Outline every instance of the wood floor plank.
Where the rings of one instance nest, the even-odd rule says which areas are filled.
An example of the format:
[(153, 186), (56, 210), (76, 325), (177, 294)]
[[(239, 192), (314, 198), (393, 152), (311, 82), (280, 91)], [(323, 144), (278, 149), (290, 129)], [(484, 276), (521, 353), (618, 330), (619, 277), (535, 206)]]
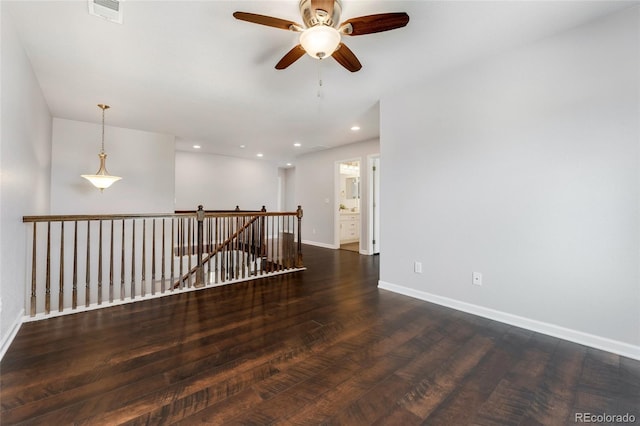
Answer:
[(523, 418), (523, 422), (527, 424), (540, 424), (544, 425), (567, 424), (575, 422), (575, 417), (572, 410), (573, 396), (571, 390), (576, 388), (581, 372), (585, 351), (577, 348), (572, 344), (563, 341), (559, 341), (555, 351), (543, 373), (542, 383), (535, 388), (532, 407)]
[[(297, 410), (307, 410), (307, 405), (312, 406), (327, 392), (332, 392), (335, 387), (344, 382), (353, 379), (355, 371), (359, 370), (369, 363), (379, 359), (392, 351), (403, 347), (405, 343), (417, 335), (432, 330), (435, 324), (410, 321), (416, 318), (416, 310), (412, 309), (402, 314), (396, 311), (392, 323), (402, 324), (403, 331), (392, 337), (369, 335), (359, 332), (318, 354), (313, 358), (299, 362), (294, 365), (294, 375), (288, 377), (286, 369), (281, 370), (279, 374), (256, 386), (259, 391), (263, 390), (265, 385), (269, 386), (270, 381), (284, 375), (286, 385), (268, 393), (260, 392), (266, 402), (254, 407), (254, 411), (263, 411), (263, 419), (269, 416), (268, 412), (273, 412), (273, 406), (300, 397), (304, 398)], [(361, 349), (366, 347), (372, 348), (365, 355)], [(279, 419), (288, 420), (282, 413), (278, 412)], [(271, 413), (271, 422), (276, 422), (278, 418)], [(367, 344), (361, 340), (373, 341), (378, 339), (376, 343)], [(326, 371), (333, 366), (341, 366), (336, 370)], [(317, 359), (322, 359), (324, 363), (318, 364)], [(394, 356), (401, 357), (402, 353), (398, 352)], [(346, 365), (350, 365), (349, 369), (342, 368)], [(247, 418), (243, 422), (251, 422)], [(405, 359), (410, 359), (414, 354)]]
[[(145, 379), (139, 384), (124, 389), (120, 388), (108, 393), (100, 395), (80, 405), (74, 406), (74, 418), (85, 419), (86, 424), (118, 424), (132, 419), (152, 410), (156, 407), (163, 406), (181, 399), (206, 398), (211, 395), (215, 398), (228, 397), (229, 388), (238, 391), (277, 372), (266, 363), (264, 358), (270, 356), (270, 350), (258, 352), (254, 340), (232, 347), (219, 359), (221, 363), (213, 363), (207, 368), (198, 363), (194, 365), (186, 365), (177, 364), (169, 371), (159, 372), (154, 376)], [(264, 340), (270, 341), (275, 345), (281, 345), (280, 339), (286, 340), (290, 335), (298, 335), (305, 327), (314, 328), (318, 325), (309, 322), (286, 330), (279, 330), (266, 336)], [(96, 403), (105, 414), (98, 416), (91, 416), (91, 412)], [(155, 386), (155, 382), (147, 383), (151, 379), (162, 380), (162, 386)], [(212, 385), (214, 376), (221, 383)], [(266, 344), (263, 340), (259, 344)]]
[(0, 425), (88, 425), (233, 424), (312, 425), (317, 424), (382, 425), (482, 425), (531, 424), (550, 425), (573, 424), (577, 413), (631, 414), (640, 420), (640, 362), (432, 304), (377, 288), (379, 256), (304, 246), (306, 271), (187, 293), (24, 324), (0, 364)]
[(475, 368), (492, 346), (492, 342), (485, 337), (473, 336), (451, 357), (442, 363), (442, 366), (433, 373), (426, 376), (417, 383), (402, 397), (401, 402), (404, 408), (413, 413), (421, 419), (427, 419), (432, 412), (448, 397), (465, 377)]
[[(499, 382), (512, 367), (521, 354), (519, 346), (507, 345), (495, 345), (477, 365), (460, 383), (443, 402), (439, 404), (427, 418), (427, 423), (435, 425), (460, 425), (469, 424), (476, 415), (477, 411), (487, 399)], [(504, 336), (500, 339), (501, 343), (509, 338)]]
[[(158, 380), (167, 385), (178, 380), (183, 376), (191, 376), (204, 368), (226, 363), (235, 353), (242, 357), (242, 346), (247, 353), (251, 353), (254, 348), (240, 340), (241, 345), (236, 344), (237, 336), (228, 336), (226, 340), (219, 341), (218, 346), (223, 345), (228, 348), (225, 352), (221, 352), (216, 345), (210, 345), (202, 342), (198, 345), (187, 345), (179, 347), (179, 354), (174, 354), (167, 362), (163, 362), (155, 368), (149, 368), (150, 363), (133, 361), (124, 363), (124, 367), (116, 364), (111, 371), (124, 373), (117, 376), (108, 376), (103, 380), (90, 382), (88, 387), (81, 387), (75, 384), (70, 385), (75, 392), (71, 393), (67, 392), (57, 398), (49, 398), (40, 406), (53, 407), (59, 405), (61, 401), (71, 402), (84, 399), (91, 395), (86, 392), (91, 392), (93, 398), (101, 398), (104, 405), (109, 395), (113, 395), (114, 401), (122, 401), (123, 392), (118, 392), (120, 384), (136, 383), (136, 379), (148, 381), (155, 376), (160, 376)], [(289, 326), (293, 324), (297, 327), (289, 328), (288, 332), (297, 333), (296, 328), (317, 329), (317, 324), (310, 322), (299, 324), (284, 322)], [(270, 332), (272, 340), (278, 343), (283, 336), (280, 328)], [(255, 331), (245, 333), (249, 336), (257, 336)], [(9, 410), (7, 415), (10, 419), (15, 412)], [(24, 404), (23, 409), (29, 409), (29, 404)], [(76, 407), (77, 415), (83, 411)], [(190, 358), (194, 358), (190, 363), (185, 361)], [(186, 357), (184, 350), (194, 349), (187, 352)], [(248, 337), (248, 342), (252, 342), (252, 338)], [(92, 385), (99, 382), (100, 386)], [(176, 364), (176, 360), (182, 361)], [(114, 391), (109, 393), (109, 389)]]
[[(176, 396), (176, 398), (160, 408), (155, 410), (164, 413), (167, 417), (162, 419), (169, 421), (173, 420), (172, 413), (178, 412), (181, 415), (189, 415), (203, 408), (210, 404), (214, 404), (218, 401), (214, 399), (199, 398), (195, 398), (190, 394), (180, 397)], [(315, 328), (312, 332), (305, 333), (305, 338), (299, 342), (284, 341), (287, 347), (293, 347), (302, 346), (306, 348), (308, 353), (312, 349), (311, 340), (306, 337), (317, 331), (324, 330), (331, 327), (325, 326)], [(291, 362), (294, 356), (290, 351), (279, 355), (273, 360), (269, 360), (269, 371), (275, 371), (275, 375), (280, 376), (280, 372), (277, 366), (283, 362), (277, 363), (278, 359), (286, 360), (286, 363)], [(368, 320), (367, 324), (371, 325), (370, 318), (361, 318), (350, 316), (350, 320), (356, 320), (364, 323), (365, 320)], [(395, 315), (402, 313), (402, 310), (395, 312), (391, 311)], [(284, 340), (284, 336), (280, 335), (278, 339)], [(159, 418), (149, 417), (157, 421)], [(219, 346), (224, 346), (223, 343), (219, 343)], [(195, 401), (198, 404), (191, 404)], [(192, 373), (184, 374), (187, 376)], [(132, 414), (130, 410), (128, 414)], [(261, 342), (262, 346), (265, 343)]]
[(540, 408), (548, 410), (548, 407), (537, 407), (536, 393), (542, 385), (545, 372), (549, 365), (558, 340), (541, 335), (533, 334), (527, 343), (521, 357), (497, 385), (491, 395), (478, 411), (479, 424), (495, 425), (502, 424), (518, 424), (522, 419), (530, 417), (532, 411)]
[[(329, 424), (365, 424), (369, 425), (375, 423), (378, 419), (383, 418), (388, 422), (390, 419), (384, 411), (384, 407), (394, 407), (395, 403), (403, 397), (411, 388), (411, 384), (396, 375), (392, 375), (372, 386), (369, 391), (334, 416), (329, 420)], [(411, 411), (402, 409), (402, 415)], [(415, 416), (413, 421), (420, 420), (419, 416)]]
[[(424, 337), (432, 335), (430, 325), (425, 323), (423, 333), (418, 333), (415, 337), (399, 345), (387, 346), (385, 351), (377, 350), (377, 356), (368, 355), (363, 357), (359, 352), (358, 348), (366, 347), (364, 341), (352, 346), (354, 356), (350, 357), (350, 361), (354, 362), (358, 367), (348, 378), (326, 392), (319, 393), (315, 401), (285, 420), (287, 424), (297, 424), (309, 421), (316, 424), (330, 421), (335, 412), (339, 412), (357, 400), (378, 383), (405, 366), (420, 354), (425, 354), (424, 358), (429, 358), (429, 354), (434, 355), (439, 349), (443, 360), (448, 355), (443, 352), (443, 346), (437, 346), (430, 354), (428, 348), (432, 340)], [(457, 343), (453, 342), (447, 348), (452, 352)], [(469, 339), (471, 331), (464, 337)]]

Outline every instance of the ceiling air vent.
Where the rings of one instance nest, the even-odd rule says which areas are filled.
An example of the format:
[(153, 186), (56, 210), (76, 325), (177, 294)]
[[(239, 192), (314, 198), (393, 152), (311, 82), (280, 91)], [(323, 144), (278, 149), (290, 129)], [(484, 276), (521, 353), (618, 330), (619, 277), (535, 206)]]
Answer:
[(122, 5), (122, 1), (114, 0), (88, 0), (89, 14), (103, 18), (109, 21), (122, 24), (123, 20)]

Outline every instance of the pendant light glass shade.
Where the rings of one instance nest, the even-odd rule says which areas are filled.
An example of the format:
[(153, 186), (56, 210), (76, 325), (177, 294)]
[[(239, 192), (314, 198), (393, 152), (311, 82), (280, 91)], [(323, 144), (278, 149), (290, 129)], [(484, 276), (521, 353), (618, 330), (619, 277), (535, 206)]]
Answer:
[(100, 163), (98, 171), (93, 175), (80, 175), (84, 178), (91, 182), (94, 186), (102, 191), (106, 188), (110, 187), (113, 183), (123, 178), (110, 175), (106, 169), (106, 160), (107, 156), (104, 150), (104, 111), (110, 107), (108, 105), (98, 104), (98, 107), (102, 109), (102, 137), (101, 152), (99, 153)]
[(121, 179), (121, 177), (109, 175), (108, 171), (106, 169), (106, 159), (107, 155), (103, 152), (99, 153), (100, 162), (100, 166), (98, 170), (95, 175), (82, 175), (80, 176), (88, 180), (97, 188), (102, 190), (111, 186), (115, 182)]

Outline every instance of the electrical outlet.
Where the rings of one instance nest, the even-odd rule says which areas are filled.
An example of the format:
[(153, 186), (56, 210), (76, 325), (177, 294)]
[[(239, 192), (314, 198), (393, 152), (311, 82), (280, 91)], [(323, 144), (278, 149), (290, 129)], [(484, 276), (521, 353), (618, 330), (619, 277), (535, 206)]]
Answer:
[(417, 261), (415, 261), (414, 264), (414, 272), (417, 273), (422, 273), (422, 263)]
[(472, 275), (472, 284), (480, 286), (482, 285), (482, 273), (478, 272), (473, 272)]

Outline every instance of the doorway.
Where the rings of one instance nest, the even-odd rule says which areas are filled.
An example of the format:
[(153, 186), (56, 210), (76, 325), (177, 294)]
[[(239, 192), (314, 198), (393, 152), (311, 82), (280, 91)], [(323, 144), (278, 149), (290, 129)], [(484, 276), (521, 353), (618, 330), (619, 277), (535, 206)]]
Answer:
[(338, 204), (339, 244), (340, 249), (356, 252), (360, 253), (360, 240), (361, 218), (360, 214), (361, 206), (361, 195), (360, 160), (354, 160), (342, 161), (338, 163), (338, 195), (337, 200)]

